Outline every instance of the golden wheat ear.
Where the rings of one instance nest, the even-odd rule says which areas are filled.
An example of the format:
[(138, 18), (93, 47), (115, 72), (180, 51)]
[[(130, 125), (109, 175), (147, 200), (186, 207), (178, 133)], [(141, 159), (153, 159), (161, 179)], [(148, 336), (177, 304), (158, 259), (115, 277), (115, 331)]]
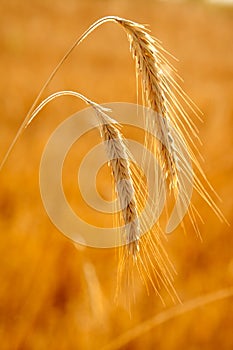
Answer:
[(122, 135), (119, 129), (119, 125), (116, 121), (109, 118), (99, 107), (96, 112), (100, 121), (101, 135), (104, 142), (107, 156), (114, 181), (114, 185), (118, 200), (120, 209), (121, 218), (123, 222), (124, 232), (124, 244), (126, 244), (130, 253), (135, 259), (139, 250), (140, 226), (138, 217), (137, 204), (135, 194), (135, 190), (131, 174), (130, 165), (130, 156)]
[(130, 169), (130, 155), (125, 144), (124, 138), (120, 131), (120, 126), (117, 121), (112, 118), (107, 114), (110, 110), (103, 107), (94, 102), (77, 92), (71, 91), (61, 91), (53, 94), (46, 98), (33, 112), (25, 127), (27, 127), (44, 107), (50, 102), (55, 99), (62, 96), (72, 96), (83, 100), (94, 109), (98, 121), (100, 133), (105, 147), (107, 161), (110, 167), (114, 181), (114, 185), (119, 204), (120, 212), (123, 222), (121, 238), (121, 242), (115, 242), (121, 245), (127, 245), (129, 251), (135, 259), (136, 258), (139, 248), (140, 226), (138, 218), (136, 198), (135, 197), (135, 191)]
[[(195, 230), (199, 234), (198, 228), (196, 224), (196, 218), (199, 214), (191, 202), (191, 198), (187, 192), (187, 186), (191, 185), (212, 209), (221, 221), (227, 221), (213, 198), (216, 194), (206, 177), (198, 160), (195, 153), (199, 153), (196, 143), (201, 143), (198, 136), (198, 129), (190, 116), (192, 114), (196, 117), (201, 120), (200, 111), (179, 85), (175, 78), (178, 74), (167, 58), (168, 55), (172, 56), (162, 47), (160, 42), (151, 36), (148, 29), (145, 26), (132, 21), (121, 18), (116, 18), (115, 21), (123, 27), (129, 39), (131, 52), (136, 64), (136, 76), (141, 78), (141, 84), (144, 104), (154, 112), (154, 118), (144, 118), (146, 132), (145, 143), (146, 147), (158, 158), (168, 183), (169, 187), (173, 192), (176, 203), (166, 230), (171, 231), (176, 226), (175, 221), (181, 222), (186, 211), (187, 211)], [(156, 193), (159, 188), (155, 188)], [(174, 219), (179, 217), (179, 220)], [(191, 162), (191, 169), (189, 165)]]

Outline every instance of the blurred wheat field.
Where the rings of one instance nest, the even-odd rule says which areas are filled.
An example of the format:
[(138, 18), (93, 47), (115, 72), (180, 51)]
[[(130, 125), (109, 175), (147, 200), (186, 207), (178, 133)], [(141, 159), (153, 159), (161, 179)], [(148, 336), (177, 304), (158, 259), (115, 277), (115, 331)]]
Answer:
[[(0, 275), (0, 348), (4, 350), (75, 349), (100, 349), (121, 334), (164, 310), (160, 302), (153, 292), (148, 296), (140, 282), (136, 280), (136, 303), (132, 307), (132, 318), (124, 308), (115, 306), (113, 301), (116, 284), (117, 259), (115, 251), (76, 247), (53, 226), (46, 214), (40, 198), (38, 169), (43, 148), (51, 133), (62, 120), (84, 107), (83, 103), (67, 99), (61, 99), (48, 106), (38, 119), (34, 121), (21, 137), (0, 175), (0, 254), (1, 258)], [(184, 88), (204, 113), (204, 123), (198, 125), (203, 146), (200, 150), (206, 161), (203, 165), (208, 177), (222, 200), (220, 206), (229, 222), (233, 221), (232, 179), (233, 169), (232, 145), (233, 107), (232, 95), (233, 87), (233, 9), (229, 7), (213, 6), (198, 2), (117, 1), (43, 1), (2, 1), (0, 5), (0, 32), (1, 58), (0, 69), (1, 109), (0, 154), (2, 158), (35, 97), (51, 70), (74, 40), (95, 20), (105, 15), (117, 15), (150, 25), (153, 34), (162, 41), (164, 46), (180, 60), (175, 64), (184, 80)], [(75, 51), (49, 87), (47, 93), (63, 89), (77, 90), (99, 103), (117, 101), (136, 102), (135, 74), (125, 34), (114, 25), (108, 24), (96, 32)], [(232, 227), (220, 223), (210, 209), (196, 196), (194, 200), (205, 222), (200, 228), (203, 239), (202, 244), (196, 237), (191, 226), (187, 220), (187, 236), (179, 228), (169, 237), (166, 247), (178, 273), (175, 279), (175, 287), (183, 302), (233, 285)], [(127, 344), (123, 349), (233, 349), (233, 314), (232, 297), (197, 309), (173, 319), (138, 337)], [(75, 204), (76, 198), (74, 165), (70, 160), (65, 170), (65, 182), (68, 196)], [(72, 161), (79, 161), (90, 147), (93, 137), (90, 132), (72, 152)], [(107, 197), (103, 173), (99, 186)], [(173, 306), (168, 299), (167, 307)]]

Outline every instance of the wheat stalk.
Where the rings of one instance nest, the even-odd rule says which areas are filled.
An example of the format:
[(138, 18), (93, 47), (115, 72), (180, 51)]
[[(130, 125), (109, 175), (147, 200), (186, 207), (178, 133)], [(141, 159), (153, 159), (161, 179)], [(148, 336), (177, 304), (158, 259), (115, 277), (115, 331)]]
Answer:
[(151, 331), (156, 327), (162, 324), (178, 317), (182, 315), (193, 311), (199, 308), (203, 309), (210, 304), (215, 303), (222, 300), (233, 297), (233, 286), (228, 288), (219, 290), (208, 294), (203, 295), (187, 301), (183, 303), (169, 308), (161, 312), (156, 314), (150, 318), (146, 320), (141, 322), (137, 325), (115, 337), (114, 337), (112, 341), (104, 346), (101, 350), (116, 350), (125, 348), (134, 340)]

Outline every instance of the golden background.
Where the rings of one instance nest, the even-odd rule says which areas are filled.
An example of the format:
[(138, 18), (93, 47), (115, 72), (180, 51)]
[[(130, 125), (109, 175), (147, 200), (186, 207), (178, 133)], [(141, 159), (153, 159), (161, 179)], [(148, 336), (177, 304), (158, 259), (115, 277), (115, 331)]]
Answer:
[[(86, 106), (81, 102), (66, 98), (52, 103), (30, 126), (21, 137), (0, 174), (0, 346), (1, 350), (80, 349), (100, 349), (118, 336), (137, 325), (143, 325), (144, 321), (165, 310), (153, 292), (148, 297), (143, 286), (138, 285), (136, 302), (132, 307), (132, 317), (123, 307), (114, 305), (113, 301), (116, 284), (117, 259), (114, 250), (82, 248), (78, 249), (53, 226), (46, 214), (40, 197), (38, 169), (43, 148), (51, 133), (62, 120)], [(232, 148), (233, 104), (232, 100), (233, 82), (233, 8), (209, 5), (200, 1), (176, 2), (101, 0), (34, 1), (0, 0), (0, 39), (1, 51), (0, 74), (0, 121), (0, 154), (2, 158), (40, 88), (55, 65), (75, 39), (91, 24), (99, 18), (108, 15), (117, 15), (150, 25), (153, 35), (160, 39), (165, 47), (180, 60), (175, 64), (184, 80), (184, 88), (204, 113), (204, 124), (198, 124), (203, 145), (201, 152), (206, 161), (203, 166), (208, 177), (222, 200), (220, 207), (231, 224), (233, 215), (232, 182), (233, 159)], [(114, 24), (107, 24), (98, 30), (81, 45), (69, 59), (44, 95), (63, 88), (77, 90), (97, 102), (126, 101), (136, 103), (134, 66), (128, 48), (128, 43), (124, 32)], [(186, 301), (233, 285), (233, 241), (232, 228), (221, 223), (201, 199), (195, 196), (194, 201), (206, 223), (200, 225), (203, 241), (198, 240), (189, 223), (187, 236), (179, 228), (170, 236), (166, 247), (178, 273), (175, 279), (175, 287), (182, 300)], [(196, 309), (174, 318), (132, 339), (121, 349), (233, 349), (233, 314), (232, 297)], [(82, 151), (91, 139), (90, 135), (83, 143)], [(71, 174), (72, 185), (68, 191), (71, 197), (74, 182)], [(172, 307), (172, 303), (168, 301), (167, 308)], [(70, 180), (66, 171), (66, 183)]]

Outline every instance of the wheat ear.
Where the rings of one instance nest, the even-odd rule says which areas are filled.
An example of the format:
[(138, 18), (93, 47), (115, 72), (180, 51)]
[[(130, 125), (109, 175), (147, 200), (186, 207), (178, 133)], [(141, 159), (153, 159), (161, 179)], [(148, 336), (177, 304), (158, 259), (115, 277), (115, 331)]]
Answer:
[[(221, 221), (227, 221), (210, 194), (210, 191), (216, 194), (206, 177), (198, 160), (193, 151), (195, 149), (200, 154), (196, 145), (197, 142), (201, 143), (198, 136), (198, 129), (186, 111), (184, 106), (200, 120), (200, 111), (179, 85), (173, 75), (178, 76), (176, 70), (170, 63), (164, 54), (171, 55), (163, 49), (159, 41), (151, 36), (148, 29), (143, 25), (121, 18), (115, 18), (115, 21), (123, 27), (127, 34), (130, 43), (130, 47), (134, 60), (135, 58), (137, 75), (141, 77), (142, 90), (145, 104), (152, 110), (155, 117), (151, 121), (150, 118), (145, 118), (146, 135), (145, 144), (159, 158), (166, 177), (177, 201), (177, 212), (173, 211), (171, 216), (170, 223), (176, 214), (180, 215), (180, 220), (183, 220), (182, 208), (188, 206), (189, 202), (184, 184), (187, 180), (212, 209)], [(196, 216), (201, 216), (191, 202), (188, 211), (189, 216), (195, 230), (199, 235), (199, 230), (196, 224)], [(194, 172), (190, 167), (187, 160), (187, 156), (195, 167)], [(160, 142), (156, 142), (151, 134), (156, 136)], [(187, 153), (185, 158), (183, 150)], [(169, 223), (167, 228), (169, 232)]]
[[(164, 80), (163, 71), (160, 64), (158, 51), (155, 47), (155, 41), (148, 33), (148, 32), (144, 26), (128, 20), (122, 19), (118, 19), (117, 22), (122, 25), (126, 32), (130, 42), (130, 47), (132, 55), (136, 62), (137, 73), (140, 74), (145, 104), (161, 117), (153, 121), (154, 133), (163, 142), (157, 143), (157, 152), (160, 158), (162, 168), (169, 179), (170, 179), (170, 187), (176, 187), (177, 183), (177, 168), (178, 170), (177, 160), (173, 137), (170, 131), (170, 125), (167, 105), (167, 101), (164, 86)], [(147, 129), (151, 129), (148, 120), (145, 120)], [(153, 145), (147, 145), (153, 150)]]
[(73, 91), (61, 91), (53, 94), (47, 98), (35, 109), (26, 125), (28, 126), (45, 105), (52, 101), (52, 100), (61, 96), (72, 96), (80, 98), (83, 100), (93, 108), (97, 117), (99, 125), (101, 137), (104, 142), (108, 163), (110, 165), (114, 181), (115, 188), (124, 225), (123, 228), (124, 235), (123, 235), (121, 244), (127, 244), (129, 251), (135, 259), (139, 250), (139, 246), (140, 228), (137, 209), (137, 205), (135, 197), (135, 192), (130, 169), (129, 156), (123, 137), (119, 129), (119, 125), (115, 119), (109, 117), (105, 112), (109, 110), (101, 106), (90, 100), (81, 94)]
[(136, 258), (139, 251), (140, 223), (139, 222), (137, 208), (137, 204), (135, 196), (135, 191), (132, 179), (129, 160), (129, 155), (121, 133), (115, 121), (112, 120), (98, 108), (96, 111), (100, 121), (102, 137), (105, 142), (106, 151), (114, 180), (115, 187), (118, 197), (122, 216), (124, 224), (125, 236), (125, 242), (128, 246), (128, 249), (132, 256)]

